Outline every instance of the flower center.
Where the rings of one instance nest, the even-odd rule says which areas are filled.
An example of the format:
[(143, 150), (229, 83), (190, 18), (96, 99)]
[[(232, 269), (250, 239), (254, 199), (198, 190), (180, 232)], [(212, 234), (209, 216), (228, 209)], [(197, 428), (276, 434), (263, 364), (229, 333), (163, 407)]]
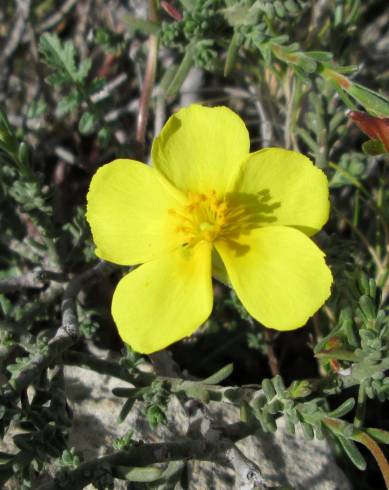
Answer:
[(225, 200), (218, 198), (214, 190), (207, 194), (190, 192), (188, 194), (188, 203), (179, 210), (169, 209), (169, 213), (177, 219), (176, 232), (184, 234), (184, 241), (189, 245), (194, 245), (200, 241), (204, 240), (212, 242), (220, 235), (226, 222), (226, 217), (227, 205)]
[(203, 240), (211, 242), (222, 239), (230, 240), (237, 237), (241, 233), (249, 232), (253, 228), (258, 226), (258, 203), (256, 199), (243, 199), (242, 196), (232, 194), (218, 198), (216, 191), (213, 190), (208, 193), (199, 193), (189, 192), (187, 196), (188, 200), (187, 204), (178, 210), (176, 209), (169, 209), (169, 214), (175, 218), (175, 231), (183, 235), (183, 243), (192, 246)]

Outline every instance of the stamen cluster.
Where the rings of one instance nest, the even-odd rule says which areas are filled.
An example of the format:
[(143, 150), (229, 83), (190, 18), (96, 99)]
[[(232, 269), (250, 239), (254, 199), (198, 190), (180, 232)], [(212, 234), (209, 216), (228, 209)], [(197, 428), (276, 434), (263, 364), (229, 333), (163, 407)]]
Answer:
[(185, 243), (190, 246), (194, 246), (197, 243), (203, 240), (212, 242), (221, 237), (227, 225), (228, 205), (225, 197), (221, 198), (217, 196), (216, 191), (213, 190), (208, 193), (204, 193), (188, 192), (188, 202), (181, 210), (169, 209), (169, 214), (179, 219), (175, 231), (185, 235)]

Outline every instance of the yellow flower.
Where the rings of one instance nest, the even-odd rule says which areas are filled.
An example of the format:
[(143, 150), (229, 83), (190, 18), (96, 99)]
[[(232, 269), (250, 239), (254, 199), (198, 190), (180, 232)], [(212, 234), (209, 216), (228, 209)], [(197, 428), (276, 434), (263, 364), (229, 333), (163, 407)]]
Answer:
[(88, 196), (87, 218), (91, 227), (97, 255), (104, 260), (123, 265), (141, 265), (123, 277), (116, 288), (112, 303), (112, 314), (122, 339), (136, 351), (147, 354), (157, 351), (193, 333), (210, 315), (213, 303), (212, 276), (223, 279), (227, 277), (248, 312), (265, 326), (279, 330), (289, 330), (303, 326), (329, 296), (333, 277), (324, 260), (324, 254), (309, 237), (321, 229), (327, 220), (329, 212), (328, 185), (325, 175), (307, 157), (295, 152), (273, 147), (249, 154), (249, 136), (243, 121), (227, 107), (206, 108), (197, 104), (179, 111), (169, 119), (152, 146), (152, 166), (121, 158), (99, 168), (92, 180)]

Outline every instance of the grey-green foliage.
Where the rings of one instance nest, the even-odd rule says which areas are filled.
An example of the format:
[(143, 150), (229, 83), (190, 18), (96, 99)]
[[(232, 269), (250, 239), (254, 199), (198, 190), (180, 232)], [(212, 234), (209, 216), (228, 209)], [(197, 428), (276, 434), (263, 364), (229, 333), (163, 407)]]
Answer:
[(126, 43), (124, 39), (122, 34), (114, 32), (106, 27), (100, 26), (95, 31), (95, 39), (97, 44), (101, 46), (106, 53), (117, 55), (121, 54), (126, 46)]
[(113, 393), (118, 396), (127, 398), (127, 399), (123, 406), (119, 415), (118, 420), (120, 423), (124, 421), (136, 400), (140, 400), (145, 402), (146, 416), (151, 428), (154, 428), (160, 424), (165, 424), (167, 420), (166, 415), (166, 410), (170, 394), (169, 390), (169, 386), (165, 381), (155, 380), (149, 386), (145, 387), (129, 389), (125, 388), (118, 388), (113, 390)]
[(66, 447), (65, 442), (66, 434), (71, 421), (70, 414), (64, 398), (64, 394), (62, 386), (62, 373), (58, 371), (49, 377), (46, 373), (41, 377), (40, 381), (36, 386), (35, 394), (30, 401), (26, 393), (22, 393), (21, 400), (21, 407), (11, 404), (8, 397), (0, 391), (0, 404), (2, 416), (0, 418), (0, 431), (3, 435), (11, 422), (16, 422), (23, 431), (13, 436), (13, 441), (17, 449), (16, 453), (2, 454), (0, 468), (0, 483), (4, 484), (12, 474), (17, 473), (23, 476), (27, 481), (31, 479), (33, 473), (42, 470), (44, 462), (52, 458), (58, 458)]
[(92, 101), (91, 95), (100, 90), (104, 85), (106, 81), (102, 78), (97, 78), (90, 80), (88, 78), (92, 63), (89, 57), (77, 63), (76, 59), (77, 55), (72, 41), (61, 42), (57, 35), (48, 33), (41, 36), (39, 46), (43, 61), (47, 64), (51, 72), (46, 81), (52, 86), (67, 90), (57, 107), (58, 117), (61, 118), (78, 108), (81, 107), (82, 111), (79, 121), (78, 126), (80, 133), (86, 135), (97, 132), (101, 143), (107, 145), (111, 138), (111, 132), (105, 122), (100, 106)]
[[(381, 292), (373, 280), (363, 273), (359, 273), (355, 281), (350, 281), (349, 287), (353, 294), (351, 306), (342, 309), (336, 327), (314, 347), (316, 354), (323, 359), (331, 359), (344, 363), (342, 368), (343, 374), (339, 378), (345, 386), (352, 385), (359, 385), (369, 399), (377, 398), (380, 402), (389, 399), (389, 377), (385, 375), (389, 367), (389, 318), (386, 311), (382, 307), (380, 299)], [(331, 343), (336, 346), (332, 348), (327, 348)]]
[(52, 68), (53, 72), (47, 79), (48, 83), (53, 86), (60, 86), (73, 84), (76, 85), (83, 85), (91, 67), (91, 60), (88, 58), (77, 65), (75, 60), (76, 56), (76, 52), (73, 43), (70, 41), (61, 42), (58, 36), (47, 33), (42, 36), (40, 40), (40, 51), (43, 56), (45, 62)]
[(359, 186), (361, 182), (366, 178), (366, 157), (362, 154), (357, 152), (343, 153), (339, 160), (336, 170), (332, 176), (330, 182), (330, 186), (333, 188), (343, 187), (346, 185), (355, 185)]
[(67, 263), (76, 262), (82, 260), (83, 262), (90, 263), (95, 259), (94, 246), (91, 239), (89, 227), (86, 220), (85, 213), (85, 206), (77, 206), (74, 211), (74, 215), (70, 221), (65, 224), (63, 229), (69, 234), (72, 247), (71, 253), (67, 257)]
[(173, 83), (167, 90), (168, 95), (174, 94), (183, 82), (190, 68), (194, 64), (213, 71), (221, 68), (219, 54), (227, 49), (224, 70), (226, 74), (230, 73), (237, 60), (240, 47), (249, 52), (257, 52), (268, 65), (274, 57), (293, 66), (297, 73), (305, 78), (310, 73), (320, 70), (321, 63), (332, 61), (332, 53), (321, 51), (301, 52), (299, 43), (290, 41), (289, 33), (293, 24), (299, 20), (307, 7), (306, 2), (291, 0), (274, 2), (262, 0), (222, 1), (212, 2), (201, 0), (193, 2), (181, 2), (182, 20), (173, 22), (162, 22), (159, 35), (162, 44), (185, 52)]
[(33, 171), (30, 159), (30, 150), (27, 144), (23, 141), (19, 141), (2, 108), (0, 106), (0, 161), (2, 164), (0, 170), (1, 179), (4, 198), (8, 196), (16, 203), (20, 206), (23, 211), (27, 212), (44, 237), (49, 241), (52, 236), (52, 227), (50, 221), (50, 217), (52, 210), (47, 198), (48, 194), (48, 188), (44, 186), (43, 177), (40, 173)]
[[(126, 347), (119, 361), (108, 361), (85, 353), (84, 344), (97, 338), (101, 308), (108, 318), (108, 304), (88, 306), (73, 298), (79, 325), (80, 343), (74, 348), (48, 359), (50, 334), (61, 324), (60, 305), (69, 276), (90, 266), (95, 259), (83, 204), (72, 205), (60, 230), (53, 225), (51, 184), (52, 162), (50, 132), (67, 132), (57, 140), (89, 162), (78, 166), (72, 179), (84, 181), (73, 192), (84, 192), (90, 177), (87, 163), (101, 164), (107, 156), (98, 151), (103, 147), (110, 153), (120, 153), (113, 137), (115, 127), (107, 126), (106, 113), (139, 96), (137, 85), (130, 82), (114, 108), (94, 96), (108, 83), (95, 75), (101, 67), (97, 54), (113, 56), (113, 71), (130, 63), (126, 50), (128, 38), (103, 25), (92, 26), (82, 52), (69, 37), (73, 28), (41, 35), (39, 53), (48, 85), (39, 89), (17, 131), (0, 110), (0, 182), (1, 224), (0, 252), (5, 251), (0, 280), (22, 275), (26, 270), (35, 274), (34, 292), (23, 288), (9, 294), (0, 294), (0, 365), (7, 382), (0, 389), (0, 436), (12, 435), (16, 451), (0, 454), (0, 486), (16, 475), (21, 488), (31, 488), (38, 475), (47, 473), (47, 464), (53, 465), (59, 485), (66, 484), (82, 464), (82, 456), (69, 446), (67, 436), (72, 417), (65, 395), (62, 370), (64, 362), (75, 363), (131, 383), (132, 387), (113, 390), (123, 401), (118, 423), (127, 420), (135, 402), (142, 403), (151, 428), (169, 421), (169, 399), (177, 395), (182, 402), (193, 398), (205, 406), (211, 400), (240, 407), (242, 435), (276, 431), (278, 418), (284, 417), (291, 435), (300, 427), (307, 439), (329, 437), (339, 444), (359, 469), (365, 469), (367, 463), (356, 445), (362, 432), (382, 444), (389, 443), (389, 433), (378, 427), (367, 427), (364, 411), (371, 401), (386, 402), (389, 397), (389, 365), (388, 312), (374, 279), (375, 265), (367, 259), (364, 267), (370, 274), (358, 273), (362, 254), (335, 232), (345, 223), (340, 219), (331, 227), (328, 248), (335, 250), (344, 283), (335, 284), (329, 319), (320, 313), (310, 342), (321, 367), (321, 377), (292, 381), (288, 387), (280, 376), (256, 380), (256, 385), (226, 386), (233, 369), (231, 363), (198, 380), (164, 377), (142, 370), (147, 361)], [(358, 73), (356, 67), (348, 64), (361, 61), (350, 55), (351, 34), (357, 31), (361, 2), (357, 0), (333, 1), (324, 24), (309, 32), (300, 27), (311, 14), (312, 3), (298, 0), (182, 0), (174, 3), (182, 20), (171, 19), (160, 10), (162, 21), (128, 18), (127, 22), (144, 35), (155, 35), (176, 64), (165, 71), (163, 55), (157, 67), (157, 85), (170, 97), (177, 93), (193, 65), (207, 70), (218, 87), (225, 73), (238, 88), (256, 87), (264, 91), (265, 106), (278, 141), (290, 108), (289, 133), (296, 138), (293, 144), (311, 153), (318, 166), (328, 171), (331, 185), (349, 201), (355, 189), (367, 196), (363, 186), (373, 185), (372, 196), (362, 218), (371, 223), (371, 208), (386, 216), (388, 193), (370, 183), (366, 157), (346, 144), (350, 135), (346, 125), (345, 106), (356, 108), (359, 104), (373, 114), (386, 115), (388, 108), (385, 96), (345, 78), (351, 85), (343, 89), (334, 79), (334, 74)], [(212, 333), (220, 335), (221, 327), (241, 336), (265, 364), (267, 349), (264, 330), (249, 316), (234, 293), (223, 291), (214, 311)], [(97, 488), (113, 488), (114, 477), (142, 483), (160, 478), (161, 470), (154, 467), (121, 469), (97, 462), (90, 478)], [(114, 443), (110, 451), (133, 451), (139, 444), (130, 431)], [(368, 234), (377, 256), (382, 252), (382, 224)], [(239, 100), (242, 116), (250, 120), (254, 98)], [(277, 90), (270, 93), (264, 74), (273, 76)], [(139, 73), (143, 75), (145, 50), (138, 52)], [(289, 100), (280, 89), (287, 81), (293, 89)], [(57, 251), (65, 236), (68, 246), (60, 260)], [(31, 129), (26, 122), (36, 119), (45, 127)], [(33, 373), (26, 386), (19, 379), (27, 374)], [(352, 278), (345, 278), (346, 265), (354, 271)], [(44, 2), (34, 2), (33, 17)], [(376, 166), (373, 179), (383, 178)], [(26, 226), (34, 227), (32, 233), (26, 233)], [(17, 434), (12, 432), (15, 426), (23, 430)], [(82, 60), (78, 52), (87, 53)], [(151, 115), (155, 105), (151, 99)]]
[(347, 120), (345, 112), (339, 102), (333, 87), (324, 80), (318, 79), (316, 83), (317, 90), (310, 92), (308, 99), (309, 109), (304, 116), (304, 124), (296, 128), (297, 133), (307, 146), (312, 154), (317, 165), (321, 168), (327, 167), (334, 154), (335, 148), (335, 143), (347, 134), (346, 124)]

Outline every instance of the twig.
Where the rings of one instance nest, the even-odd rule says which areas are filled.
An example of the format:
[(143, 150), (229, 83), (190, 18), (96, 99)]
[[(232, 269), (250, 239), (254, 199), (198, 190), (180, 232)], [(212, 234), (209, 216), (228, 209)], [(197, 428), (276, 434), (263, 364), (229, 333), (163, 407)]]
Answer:
[(99, 276), (104, 275), (111, 271), (112, 266), (104, 262), (100, 263), (83, 273), (73, 278), (69, 283), (64, 293), (62, 303), (62, 324), (58, 329), (55, 335), (49, 342), (46, 350), (36, 355), (30, 359), (28, 365), (19, 372), (10, 382), (10, 388), (6, 393), (6, 397), (13, 399), (19, 393), (26, 389), (37, 376), (56, 358), (70, 347), (75, 344), (79, 337), (78, 321), (77, 317), (75, 299), (85, 282), (92, 279), (97, 279)]
[(135, 374), (130, 373), (126, 370), (117, 362), (99, 358), (91, 355), (76, 351), (69, 350), (63, 354), (63, 361), (65, 365), (72, 365), (95, 371), (103, 375), (108, 375), (132, 384), (136, 384), (136, 386), (148, 386), (156, 379), (155, 375), (151, 373), (139, 372), (135, 372)]
[[(264, 331), (264, 337), (265, 341), (267, 358), (270, 371), (273, 377), (280, 373), (279, 362), (275, 353), (273, 346), (274, 331), (269, 330), (265, 328)], [(248, 320), (252, 327), (255, 328), (259, 327), (258, 323), (249, 315)]]
[(157, 87), (155, 98), (155, 103), (154, 126), (154, 137), (156, 137), (161, 131), (164, 124), (166, 120), (166, 102), (165, 97), (161, 88), (162, 87)]
[[(99, 277), (107, 274), (112, 271), (112, 265), (105, 262), (99, 262), (98, 264), (85, 272), (75, 277), (70, 281), (68, 286), (65, 290), (61, 306), (62, 312), (62, 324), (56, 335), (60, 336), (66, 334), (66, 335), (77, 339), (79, 335), (79, 330), (75, 300), (78, 293), (86, 282), (92, 279), (96, 280)], [(62, 328), (64, 332), (60, 332)]]
[(284, 86), (286, 99), (286, 114), (284, 124), (284, 142), (285, 148), (289, 149), (291, 144), (292, 139), (291, 126), (293, 118), (295, 107), (295, 103), (296, 85), (297, 83), (295, 78), (291, 72), (291, 70), (288, 71), (289, 75), (286, 79)]
[(154, 367), (154, 369), (157, 375), (165, 376), (170, 377), (178, 377), (181, 375), (181, 371), (177, 363), (173, 360), (171, 352), (166, 350), (162, 350), (162, 351), (154, 353), (149, 355), (149, 358)]
[(260, 121), (260, 131), (262, 143), (262, 147), (266, 147), (272, 144), (273, 140), (273, 136), (272, 123), (268, 115), (259, 93), (258, 89), (250, 83), (248, 85), (248, 90), (255, 98), (255, 106), (259, 115)]
[(98, 92), (93, 94), (90, 98), (93, 103), (97, 103), (103, 100), (111, 95), (111, 93), (128, 80), (128, 78), (127, 74), (123, 73), (121, 73), (116, 77), (105, 85), (103, 89)]
[(13, 292), (24, 289), (28, 288), (39, 289), (45, 285), (42, 281), (42, 273), (39, 269), (38, 271), (32, 271), (20, 276), (15, 277), (11, 277), (5, 278), (0, 280), (0, 293), (4, 293)]
[(64, 3), (57, 9), (54, 14), (44, 21), (38, 26), (38, 32), (43, 32), (51, 29), (64, 20), (64, 18), (77, 4), (79, 0), (68, 0)]
[(279, 364), (279, 363), (276, 355), (274, 350), (273, 343), (274, 334), (272, 330), (264, 329), (264, 338), (265, 340), (268, 363), (271, 373), (273, 377), (280, 373)]
[[(158, 51), (158, 36), (154, 34), (149, 35), (148, 50), (148, 54), (144, 79), (139, 104), (139, 109), (137, 121), (136, 136), (136, 141), (139, 146), (139, 153), (138, 158), (143, 159), (146, 132), (151, 94), (155, 80)], [(158, 22), (158, 15), (155, 0), (149, 0), (149, 20), (153, 22)]]
[(26, 325), (41, 309), (43, 305), (47, 306), (53, 303), (63, 292), (63, 285), (58, 282), (52, 282), (48, 288), (41, 292), (34, 302), (30, 302), (27, 308), (23, 312), (20, 322), (14, 326), (20, 329), (20, 328), (25, 329)]
[(17, 18), (13, 28), (11, 32), (7, 37), (8, 40), (5, 45), (0, 55), (0, 65), (5, 63), (9, 59), (12, 57), (18, 46), (22, 38), (26, 24), (30, 11), (31, 4), (31, 0), (17, 0), (18, 7), (17, 12)]
[(9, 62), (20, 43), (22, 39), (30, 12), (31, 4), (31, 0), (17, 0), (18, 9), (17, 7), (16, 21), (13, 28), (7, 37), (7, 41), (5, 44), (3, 49), (0, 54), (0, 101), (5, 98), (4, 90), (7, 85), (9, 74)]
[(92, 0), (84, 0), (83, 2), (79, 2), (77, 6), (77, 10), (78, 20), (76, 27), (74, 38), (74, 41), (78, 48), (81, 58), (86, 58), (88, 50), (87, 45), (87, 32), (88, 24), (91, 19)]
[(119, 108), (116, 108), (106, 113), (104, 118), (106, 122), (113, 122), (115, 121), (124, 114), (137, 112), (138, 104), (137, 100), (131, 100), (130, 102), (126, 104)]
[(147, 466), (158, 463), (173, 461), (193, 459), (203, 461), (215, 461), (227, 458), (234, 467), (238, 481), (249, 483), (251, 487), (238, 487), (242, 488), (253, 488), (256, 481), (264, 483), (257, 467), (252, 463), (231, 443), (213, 443), (203, 440), (189, 439), (184, 441), (146, 444), (139, 443), (128, 449), (81, 464), (77, 469), (67, 472), (65, 481), (59, 475), (50, 481), (39, 486), (36, 490), (56, 490), (60, 488), (64, 490), (71, 490), (82, 488), (112, 471), (116, 467), (132, 467)]
[(241, 490), (249, 490), (256, 487), (265, 485), (265, 481), (261, 474), (259, 467), (244, 455), (237, 446), (234, 445), (225, 451), (226, 457), (233, 467), (236, 475), (236, 486)]
[(381, 471), (383, 477), (385, 481), (386, 488), (389, 489), (389, 464), (384, 454), (381, 449), (375, 441), (367, 434), (362, 432), (354, 437), (354, 439), (364, 445), (368, 449), (375, 459)]
[[(206, 384), (200, 381), (179, 378), (159, 375), (153, 373), (138, 371), (130, 374), (124, 370), (119, 364), (108, 360), (98, 358), (89, 354), (68, 350), (63, 358), (65, 364), (70, 365), (74, 365), (97, 371), (101, 374), (109, 375), (128, 382), (137, 386), (137, 387), (148, 386), (154, 381), (165, 381), (170, 385), (172, 393), (182, 393), (193, 394), (194, 389), (202, 389), (208, 391), (211, 399), (228, 403), (234, 403), (233, 401), (244, 395), (245, 400), (248, 402), (258, 394), (259, 386), (247, 386), (239, 387), (215, 385)], [(224, 395), (228, 391), (228, 398)]]

